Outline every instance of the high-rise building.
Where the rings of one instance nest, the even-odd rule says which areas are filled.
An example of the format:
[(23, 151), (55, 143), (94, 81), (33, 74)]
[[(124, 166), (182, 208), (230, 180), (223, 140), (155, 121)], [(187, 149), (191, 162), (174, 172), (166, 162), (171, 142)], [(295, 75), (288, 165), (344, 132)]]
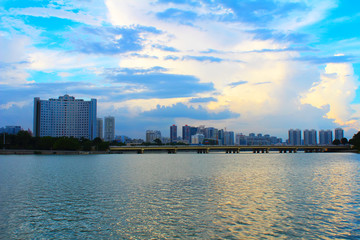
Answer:
[(97, 136), (96, 120), (97, 108), (97, 100), (92, 98), (89, 102), (82, 99), (76, 99), (72, 96), (67, 95), (61, 96), (57, 99), (42, 100), (38, 97), (34, 98), (34, 119), (33, 132), (35, 136), (40, 137), (46, 136), (57, 137), (65, 136), (70, 137), (93, 139)]
[(335, 139), (342, 140), (340, 139), (344, 138), (344, 130), (341, 128), (336, 128), (334, 132), (335, 132)]
[(171, 127), (170, 125), (170, 139), (171, 143), (173, 143), (177, 141), (177, 127), (176, 125), (172, 125)]
[(104, 139), (103, 130), (103, 119), (101, 118), (97, 118), (97, 137), (98, 137), (102, 139)]
[(147, 130), (146, 133), (146, 142), (153, 143), (155, 139), (159, 139), (159, 140), (163, 139), (161, 137), (161, 132), (157, 130)]
[(109, 116), (104, 118), (104, 141), (106, 141), (110, 142), (115, 140), (115, 118), (113, 116)]
[(221, 129), (219, 130), (218, 131), (218, 144), (220, 145), (224, 145), (224, 131), (225, 130)]
[(223, 142), (224, 145), (234, 145), (234, 132), (232, 131), (224, 131), (224, 135)]
[(327, 145), (332, 144), (333, 139), (332, 132), (331, 130), (320, 130), (319, 133), (319, 144), (322, 145)]
[(186, 125), (182, 127), (182, 139), (183, 141), (187, 141), (187, 143), (191, 143), (191, 127), (187, 125)]
[(304, 133), (304, 145), (317, 145), (317, 134), (316, 130), (312, 129), (311, 130), (305, 129), (303, 135)]
[(293, 130), (295, 129), (291, 129), (288, 131), (289, 141), (289, 145), (296, 146), (301, 145), (301, 130), (297, 129)]

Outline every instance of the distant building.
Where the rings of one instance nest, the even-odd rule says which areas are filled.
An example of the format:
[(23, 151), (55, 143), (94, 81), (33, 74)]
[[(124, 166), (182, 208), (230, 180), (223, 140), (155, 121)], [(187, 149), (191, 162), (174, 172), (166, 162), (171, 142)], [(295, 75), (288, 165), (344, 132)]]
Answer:
[(194, 144), (203, 144), (203, 142), (205, 138), (203, 134), (196, 134), (192, 136), (191, 137), (191, 143)]
[(234, 132), (232, 131), (224, 131), (223, 145), (229, 145), (227, 146), (234, 145)]
[(104, 139), (103, 130), (103, 119), (101, 118), (97, 118), (97, 137), (98, 137), (102, 139)]
[(313, 129), (309, 130), (307, 129), (305, 130), (304, 131), (304, 145), (317, 145), (317, 131)]
[(52, 137), (60, 137), (64, 136), (71, 137), (93, 139), (97, 136), (97, 122), (96, 118), (97, 110), (97, 100), (92, 98), (89, 102), (82, 99), (76, 99), (72, 96), (67, 95), (61, 96), (57, 99), (42, 100), (38, 97), (34, 98), (34, 117), (33, 134), (37, 137), (51, 136)]
[(171, 143), (177, 142), (177, 127), (176, 125), (172, 125), (171, 127), (170, 125), (170, 139)]
[(332, 132), (331, 130), (320, 130), (319, 133), (319, 144), (322, 145), (328, 145), (332, 144), (333, 139)]
[(237, 133), (239, 134), (236, 134), (236, 138), (235, 143), (237, 145), (247, 145), (247, 137), (241, 133)]
[(301, 130), (297, 129), (293, 130), (295, 129), (291, 129), (288, 131), (289, 141), (289, 145), (295, 146), (300, 145), (301, 145), (302, 141), (301, 140)]
[(344, 130), (341, 128), (336, 128), (334, 132), (335, 132), (335, 139), (342, 140), (340, 139), (344, 138)]
[(182, 139), (183, 141), (187, 141), (189, 144), (191, 141), (191, 127), (187, 125), (186, 125), (182, 127)]
[(147, 130), (146, 133), (146, 142), (150, 143), (154, 143), (154, 140), (157, 139), (162, 140), (161, 133), (160, 131), (156, 130)]
[(15, 135), (20, 131), (22, 130), (21, 126), (7, 126), (4, 128), (5, 127), (0, 128), (0, 133), (5, 133), (11, 135)]
[(110, 142), (115, 140), (115, 118), (113, 116), (109, 116), (104, 118), (104, 141), (106, 141)]
[(225, 138), (224, 134), (224, 130), (223, 129), (219, 129), (221, 130), (218, 130), (218, 144), (220, 145), (224, 145), (224, 136)]

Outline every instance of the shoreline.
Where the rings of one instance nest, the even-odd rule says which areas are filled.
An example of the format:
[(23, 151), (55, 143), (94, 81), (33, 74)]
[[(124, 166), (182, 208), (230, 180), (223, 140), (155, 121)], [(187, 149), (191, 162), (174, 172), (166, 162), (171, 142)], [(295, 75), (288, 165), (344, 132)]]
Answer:
[[(1, 149), (0, 151), (0, 155), (85, 155), (106, 154), (132, 154), (119, 151), (81, 151), (61, 150), (36, 150), (16, 149), (4, 149), (6, 150)], [(329, 151), (326, 153), (355, 153), (359, 154), (358, 150), (352, 149), (347, 149), (349, 150), (337, 151)], [(159, 153), (163, 153), (162, 151), (158, 151)]]
[(0, 150), (0, 155), (84, 155), (103, 154), (110, 154), (110, 152), (108, 151), (81, 151), (61, 150), (38, 150), (10, 149), (2, 150), (4, 149)]

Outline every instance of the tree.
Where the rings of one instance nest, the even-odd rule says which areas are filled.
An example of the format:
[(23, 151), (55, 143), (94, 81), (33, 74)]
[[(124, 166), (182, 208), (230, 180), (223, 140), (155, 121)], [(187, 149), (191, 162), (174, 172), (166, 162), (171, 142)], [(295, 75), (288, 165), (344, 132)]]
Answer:
[(349, 143), (355, 146), (353, 147), (357, 149), (360, 151), (360, 130), (358, 133), (353, 136), (353, 138), (349, 140)]
[(80, 144), (79, 140), (73, 137), (61, 137), (57, 139), (53, 146), (53, 149), (58, 150), (79, 150), (80, 146)]
[(162, 141), (158, 138), (153, 141), (157, 144), (155, 145), (162, 145)]
[(341, 144), (345, 144), (343, 145), (348, 144), (348, 139), (347, 138), (343, 138), (340, 140)]
[(18, 147), (16, 148), (30, 149), (32, 144), (32, 137), (29, 132), (25, 131), (19, 131), (16, 136), (15, 139), (15, 145)]
[(335, 145), (340, 145), (340, 140), (338, 139), (334, 139), (336, 140), (333, 140), (332, 144)]
[(53, 146), (57, 139), (53, 137), (47, 136), (43, 137), (38, 137), (34, 138), (35, 140), (35, 149), (44, 150), (51, 150)]

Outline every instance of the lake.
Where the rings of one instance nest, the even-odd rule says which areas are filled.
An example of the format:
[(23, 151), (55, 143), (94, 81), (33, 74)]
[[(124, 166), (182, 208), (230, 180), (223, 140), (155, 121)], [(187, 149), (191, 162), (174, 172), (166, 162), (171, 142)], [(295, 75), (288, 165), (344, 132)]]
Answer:
[(245, 153), (235, 154), (212, 153), (208, 154), (179, 153), (175, 154), (125, 154), (60, 156), (23, 155), (0, 156), (0, 239), (66, 238), (71, 239), (258, 239), (280, 238), (295, 239), (360, 239), (360, 155), (349, 153), (312, 153), (280, 154), (276, 153), (262, 154)]

